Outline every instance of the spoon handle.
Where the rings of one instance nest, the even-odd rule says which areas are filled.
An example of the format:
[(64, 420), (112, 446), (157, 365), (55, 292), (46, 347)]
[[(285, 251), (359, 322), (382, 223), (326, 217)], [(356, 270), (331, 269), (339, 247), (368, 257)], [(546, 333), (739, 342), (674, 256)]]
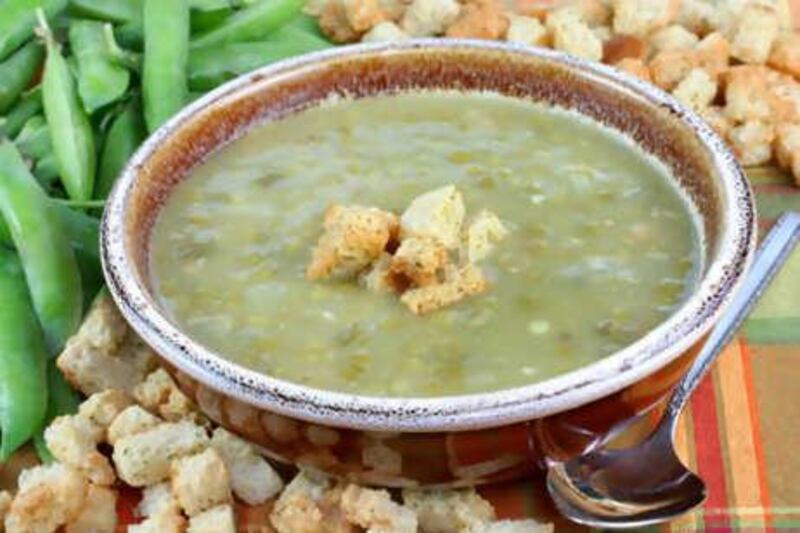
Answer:
[(780, 217), (768, 234), (759, 249), (752, 267), (745, 279), (741, 288), (710, 334), (693, 364), (674, 391), (662, 423), (674, 427), (682, 408), (709, 368), (732, 338), (763, 293), (766, 287), (779, 270), (790, 254), (800, 237), (800, 213), (788, 212)]

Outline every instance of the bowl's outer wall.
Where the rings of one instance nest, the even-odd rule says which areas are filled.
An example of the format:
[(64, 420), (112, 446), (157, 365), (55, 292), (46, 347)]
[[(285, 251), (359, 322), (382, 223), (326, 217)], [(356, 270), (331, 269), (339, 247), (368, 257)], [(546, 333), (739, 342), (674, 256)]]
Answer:
[[(674, 104), (657, 106), (641, 95), (648, 90), (635, 80), (625, 78), (615, 86), (581, 71), (569, 60), (558, 63), (543, 52), (519, 53), (493, 45), (473, 43), (461, 50), (458, 46), (440, 49), (388, 48), (377, 53), (332, 54), (317, 63), (273, 69), (268, 78), (257, 72), (231, 90), (220, 89), (151, 137), (126, 172), (129, 178), (124, 191), (115, 191), (103, 225), (103, 258), (108, 284), (122, 311), (145, 340), (162, 350), (163, 361), (181, 386), (212, 419), (251, 440), (277, 459), (311, 466), (366, 483), (398, 486), (419, 484), (445, 486), (474, 484), (519, 476), (546, 457), (574, 455), (613, 425), (636, 414), (657, 409), (696, 353), (697, 340), (709, 327), (751, 259), (755, 236), (752, 196), (742, 175), (734, 187), (740, 215), (734, 262), (724, 264), (721, 272), (702, 299), (691, 304), (694, 313), (666, 336), (626, 358), (613, 372), (641, 369), (637, 377), (584, 401), (584, 391), (598, 384), (591, 379), (574, 380), (557, 392), (557, 407), (552, 409), (552, 395), (539, 395), (543, 409), (517, 394), (507, 407), (490, 408), (485, 414), (447, 408), (434, 412), (402, 408), (380, 411), (326, 407), (323, 393), (296, 399), (281, 386), (260, 389), (244, 379), (191, 360), (194, 347), (168, 339), (145, 317), (147, 308), (159, 308), (151, 293), (135, 299), (130, 288), (138, 285), (151, 292), (148, 268), (148, 241), (153, 222), (172, 189), (194, 165), (262, 120), (279, 117), (335, 95), (352, 97), (414, 89), (489, 90), (573, 109), (625, 133), (668, 166), (700, 214), (705, 235), (706, 266), (720, 255), (731, 209), (726, 203), (719, 163)], [(122, 247), (115, 244), (115, 224), (125, 232)], [(735, 177), (738, 168), (729, 153), (726, 172)], [(125, 193), (124, 200), (114, 207), (113, 197)], [(522, 410), (541, 412), (539, 416), (522, 415)], [(392, 424), (413, 430), (404, 432)]]

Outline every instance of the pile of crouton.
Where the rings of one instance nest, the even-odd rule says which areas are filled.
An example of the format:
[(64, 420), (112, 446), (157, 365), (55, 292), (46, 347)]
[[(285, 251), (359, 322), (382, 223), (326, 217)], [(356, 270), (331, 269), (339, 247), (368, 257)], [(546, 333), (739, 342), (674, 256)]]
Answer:
[[(0, 491), (0, 530), (9, 533), (115, 533), (118, 529), (117, 499), (122, 486), (140, 488), (143, 494), (136, 511), (140, 522), (126, 527), (129, 533), (234, 533), (239, 526), (250, 532), (309, 533), (372, 531), (376, 533), (457, 532), (503, 533), (551, 531), (553, 527), (530, 520), (496, 522), (493, 507), (472, 490), (452, 491), (404, 491), (401, 505), (388, 492), (335, 481), (314, 472), (300, 472), (285, 488), (282, 478), (252, 445), (206, 419), (165, 370), (156, 368), (155, 356), (129, 328), (108, 296), (97, 299), (83, 325), (59, 358), (58, 365), (74, 386), (87, 396), (76, 414), (57, 417), (45, 431), (45, 441), (56, 461), (22, 471), (15, 494)], [(262, 523), (241, 523), (235, 513), (245, 505), (269, 509)]]
[(372, 42), (436, 36), (505, 40), (564, 51), (576, 56), (613, 65), (667, 91), (705, 118), (717, 133), (728, 142), (744, 166), (775, 163), (793, 175), (800, 185), (800, 3), (783, 0), (519, 0), (512, 10), (501, 0), (310, 0), (306, 11), (319, 17), (321, 29), (335, 42)]
[(428, 192), (415, 198), (401, 216), (374, 207), (333, 205), (326, 212), (323, 225), (324, 231), (313, 251), (312, 259), (307, 269), (307, 277), (312, 280), (327, 278), (353, 279), (372, 292), (395, 294), (414, 314), (425, 314), (453, 304), (466, 297), (486, 291), (489, 283), (478, 263), (487, 257), (495, 244), (507, 236), (508, 230), (496, 215), (485, 209), (465, 224), (465, 205), (461, 194), (452, 184)]

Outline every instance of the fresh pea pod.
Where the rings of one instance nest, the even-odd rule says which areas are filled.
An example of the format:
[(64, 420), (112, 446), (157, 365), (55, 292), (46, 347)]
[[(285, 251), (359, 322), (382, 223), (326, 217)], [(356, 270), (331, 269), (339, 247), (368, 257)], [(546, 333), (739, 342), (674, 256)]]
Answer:
[(56, 354), (78, 327), (82, 313), (82, 295), (80, 278), (75, 257), (57, 213), (48, 198), (29, 171), (16, 148), (9, 141), (1, 141), (0, 146), (0, 211), (9, 229), (22, 263), (35, 310), (44, 331), (46, 345), (50, 354)]
[(306, 0), (268, 0), (255, 3), (233, 14), (219, 27), (193, 40), (190, 46), (194, 49), (238, 42), (258, 41), (265, 37), (298, 14)]
[(110, 57), (111, 61), (120, 66), (137, 73), (141, 73), (141, 67), (142, 59), (141, 54), (124, 49), (120, 47), (116, 40), (112, 25), (108, 24), (103, 26), (106, 50)]
[(69, 30), (70, 45), (77, 60), (78, 68), (78, 93), (87, 113), (91, 114), (98, 109), (121, 98), (125, 93), (129, 85), (130, 74), (127, 69), (119, 65), (112, 55), (107, 38), (103, 22), (84, 20), (74, 20), (71, 24)]
[(14, 142), (22, 155), (31, 159), (38, 160), (48, 156), (52, 152), (49, 130), (44, 118), (40, 115), (36, 115), (28, 120), (23, 128), (14, 140)]
[(310, 15), (304, 13), (300, 13), (280, 29), (286, 28), (289, 29), (301, 30), (312, 35), (328, 42), (330, 42), (323, 34), (319, 25), (318, 19)]
[(189, 8), (186, 0), (144, 0), (144, 18), (145, 40), (142, 80), (144, 111), (146, 124), (149, 131), (153, 131), (185, 105), (188, 95), (186, 69), (188, 60), (188, 41), (190, 33)]
[(92, 128), (76, 94), (74, 79), (44, 18), (39, 10), (42, 32), (46, 43), (47, 55), (42, 82), (42, 95), (45, 114), (50, 131), (52, 144), (61, 179), (70, 198), (78, 200), (88, 200), (93, 192), (96, 158)]
[(31, 41), (17, 51), (0, 65), (0, 113), (5, 113), (23, 92), (30, 83), (41, 64), (43, 53), (41, 45), (35, 41)]
[(33, 170), (34, 177), (46, 191), (52, 190), (52, 188), (59, 179), (59, 172), (55, 158), (51, 153), (35, 162)]
[(17, 448), (28, 440), (41, 426), (45, 417), (47, 406), (46, 354), (42, 333), (31, 303), (23, 271), (16, 254), (0, 247), (0, 294), (2, 298), (0, 311), (0, 462), (5, 461)]
[(108, 131), (101, 155), (95, 194), (96, 198), (106, 198), (123, 167), (141, 143), (145, 136), (145, 131), (140, 108), (137, 100), (133, 99), (115, 119)]
[(133, 21), (119, 25), (114, 28), (114, 35), (117, 41), (123, 46), (132, 50), (141, 51), (144, 45), (143, 26), (142, 21)]
[(78, 17), (88, 18), (115, 23), (125, 23), (133, 21), (141, 21), (142, 5), (142, 0), (69, 0), (68, 11), (70, 14)]
[(41, 87), (39, 86), (23, 94), (19, 101), (9, 112), (4, 119), (0, 132), (10, 138), (16, 137), (29, 119), (42, 111), (41, 91)]
[(67, 0), (4, 0), (0, 5), (0, 61), (4, 60), (10, 54), (33, 36), (34, 29), (37, 23), (36, 10), (41, 8), (47, 18), (52, 17), (63, 10), (66, 6)]

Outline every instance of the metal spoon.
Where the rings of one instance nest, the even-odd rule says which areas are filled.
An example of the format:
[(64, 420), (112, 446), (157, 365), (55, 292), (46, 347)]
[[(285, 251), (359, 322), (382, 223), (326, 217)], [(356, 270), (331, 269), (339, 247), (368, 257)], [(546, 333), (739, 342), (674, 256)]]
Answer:
[(604, 440), (584, 454), (564, 462), (554, 462), (548, 465), (547, 488), (557, 508), (567, 518), (575, 522), (599, 528), (636, 528), (672, 519), (702, 503), (706, 495), (705, 483), (683, 465), (675, 452), (673, 438), (679, 416), (689, 397), (716, 358), (733, 336), (797, 243), (800, 233), (800, 213), (786, 213), (778, 220), (759, 249), (752, 268), (730, 306), (711, 333), (692, 366), (674, 391), (662, 420), (648, 439), (635, 447), (624, 449), (611, 449)]

